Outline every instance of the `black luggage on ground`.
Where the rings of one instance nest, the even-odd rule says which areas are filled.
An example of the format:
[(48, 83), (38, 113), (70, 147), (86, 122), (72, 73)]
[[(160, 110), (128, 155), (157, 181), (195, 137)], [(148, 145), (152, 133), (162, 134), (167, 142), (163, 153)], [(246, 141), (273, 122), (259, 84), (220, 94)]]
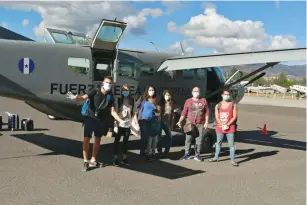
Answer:
[(2, 116), (0, 116), (0, 132), (2, 129), (3, 120), (2, 122)]
[(34, 123), (33, 120), (29, 119), (23, 119), (21, 122), (21, 129), (27, 131), (33, 131), (34, 127)]

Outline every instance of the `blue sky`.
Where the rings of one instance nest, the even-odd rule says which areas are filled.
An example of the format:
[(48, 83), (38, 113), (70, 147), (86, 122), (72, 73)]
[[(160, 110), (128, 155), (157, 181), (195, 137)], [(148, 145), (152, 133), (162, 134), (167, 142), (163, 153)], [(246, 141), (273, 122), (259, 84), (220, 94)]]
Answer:
[[(120, 44), (121, 48), (155, 49), (149, 41), (154, 42), (160, 50), (167, 51), (178, 52), (178, 42), (183, 40), (185, 49), (194, 54), (209, 54), (213, 52), (227, 52), (238, 51), (233, 49), (238, 49), (244, 51), (259, 46), (264, 49), (273, 48), (283, 46), (306, 47), (306, 2), (280, 2), (278, 7), (275, 1), (257, 2), (215, 2), (213, 1), (206, 5), (202, 2), (185, 2), (176, 4), (170, 4), (159, 2), (129, 2), (128, 4), (133, 8), (131, 13), (121, 14), (123, 12), (118, 12), (119, 18), (124, 18), (130, 15), (137, 16), (144, 9), (160, 9), (163, 13), (154, 18), (152, 15), (141, 15), (146, 18), (146, 22), (139, 22), (139, 27), (134, 29), (142, 30), (143, 35), (135, 35), (131, 30), (127, 30)], [(0, 4), (0, 25), (7, 27), (15, 32), (19, 33), (35, 40), (41, 41), (42, 37), (37, 34), (34, 30), (42, 21), (47, 26), (56, 27), (65, 25), (67, 23), (67, 30), (72, 26), (76, 30), (76, 25), (70, 22), (62, 22), (59, 19), (56, 24), (53, 20), (57, 15), (52, 7), (58, 8), (70, 7), (62, 2), (53, 2), (48, 5), (36, 5), (27, 10), (24, 6), (22, 9), (12, 8), (16, 2), (3, 5)], [(186, 26), (180, 33), (179, 28), (188, 24), (192, 17), (202, 14), (206, 16), (209, 14), (204, 14), (205, 8), (215, 8), (211, 23), (204, 18), (199, 20), (213, 25), (207, 26), (205, 32), (219, 28), (218, 19), (228, 22), (228, 31), (233, 33), (232, 38), (228, 37), (225, 31), (225, 35), (207, 36), (204, 43), (199, 40), (199, 36), (204, 37), (203, 35), (188, 35), (183, 32), (188, 30)], [(235, 21), (241, 21), (245, 22), (250, 20), (252, 24), (260, 20), (263, 24), (263, 32), (256, 28), (248, 30), (246, 26), (236, 30), (236, 26)], [(86, 10), (89, 14), (86, 14), (71, 8), (72, 12), (79, 12), (79, 15), (87, 15), (87, 19), (96, 15), (82, 5), (75, 4), (77, 8)], [(256, 43), (252, 44), (243, 40), (242, 36), (244, 32), (250, 38), (257, 39)], [(170, 21), (176, 24), (177, 32), (171, 32), (167, 29)], [(113, 18), (117, 11), (108, 13), (107, 17)], [(95, 18), (87, 22), (99, 23), (99, 17)], [(28, 19), (29, 24), (25, 26), (22, 25), (22, 21)], [(270, 36), (277, 36), (274, 41), (270, 40)], [(94, 26), (87, 24), (79, 27), (83, 29), (87, 26)], [(133, 19), (127, 23), (134, 24)], [(202, 29), (193, 27), (194, 31)], [(71, 14), (71, 22), (75, 14)], [(49, 12), (43, 8), (50, 8)], [(140, 15), (138, 17), (135, 21), (139, 21)], [(266, 40), (261, 38), (266, 35)], [(121, 4), (117, 2), (112, 2), (114, 4)], [(115, 13), (113, 16), (109, 13)]]

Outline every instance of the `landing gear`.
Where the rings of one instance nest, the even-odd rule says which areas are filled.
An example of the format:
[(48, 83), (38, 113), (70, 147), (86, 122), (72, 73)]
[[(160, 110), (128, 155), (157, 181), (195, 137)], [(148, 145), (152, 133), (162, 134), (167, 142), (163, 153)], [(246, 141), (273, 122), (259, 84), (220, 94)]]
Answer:
[(215, 130), (211, 129), (209, 129), (204, 133), (202, 147), (202, 152), (205, 153), (212, 153), (213, 151), (213, 146), (216, 141), (216, 135)]

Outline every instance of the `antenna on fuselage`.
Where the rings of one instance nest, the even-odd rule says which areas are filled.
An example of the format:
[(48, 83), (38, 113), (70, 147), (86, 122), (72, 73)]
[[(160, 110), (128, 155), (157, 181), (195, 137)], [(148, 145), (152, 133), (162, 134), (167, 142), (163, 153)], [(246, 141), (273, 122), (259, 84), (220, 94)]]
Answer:
[(182, 55), (186, 55), (185, 54), (183, 47), (182, 42), (180, 42), (180, 46), (182, 51)]

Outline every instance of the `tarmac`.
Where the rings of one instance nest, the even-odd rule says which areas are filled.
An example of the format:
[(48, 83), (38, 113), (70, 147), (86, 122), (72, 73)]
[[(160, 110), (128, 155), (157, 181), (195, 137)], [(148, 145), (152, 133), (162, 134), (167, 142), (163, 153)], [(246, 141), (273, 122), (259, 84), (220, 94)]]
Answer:
[[(138, 156), (138, 140), (131, 136), (129, 147), (129, 156), (132, 162), (131, 166), (111, 167), (112, 160), (113, 138), (103, 138), (99, 158), (110, 166), (92, 170), (88, 172), (82, 172), (82, 124), (63, 120), (53, 121), (48, 119), (46, 115), (35, 110), (22, 102), (4, 98), (0, 98), (0, 112), (6, 122), (5, 111), (18, 113), (21, 118), (31, 117), (34, 121), (36, 130), (30, 132), (20, 131), (1, 131), (0, 142), (0, 197), (2, 205), (73, 205), (95, 204), (110, 205), (168, 205), (172, 204), (181, 205), (202, 205), (206, 204), (215, 205), (300, 205), (306, 203), (306, 127), (306, 110), (302, 108), (244, 104), (248, 100), (245, 96), (239, 107), (238, 132), (236, 139), (236, 157), (240, 167), (234, 167), (230, 165), (226, 141), (223, 145), (220, 162), (211, 163), (207, 160), (212, 157), (211, 153), (203, 154), (203, 163), (192, 160), (184, 161), (180, 159), (183, 154), (184, 136), (175, 134), (170, 158), (152, 162), (146, 162)], [(265, 123), (269, 133), (263, 136), (260, 131)]]

